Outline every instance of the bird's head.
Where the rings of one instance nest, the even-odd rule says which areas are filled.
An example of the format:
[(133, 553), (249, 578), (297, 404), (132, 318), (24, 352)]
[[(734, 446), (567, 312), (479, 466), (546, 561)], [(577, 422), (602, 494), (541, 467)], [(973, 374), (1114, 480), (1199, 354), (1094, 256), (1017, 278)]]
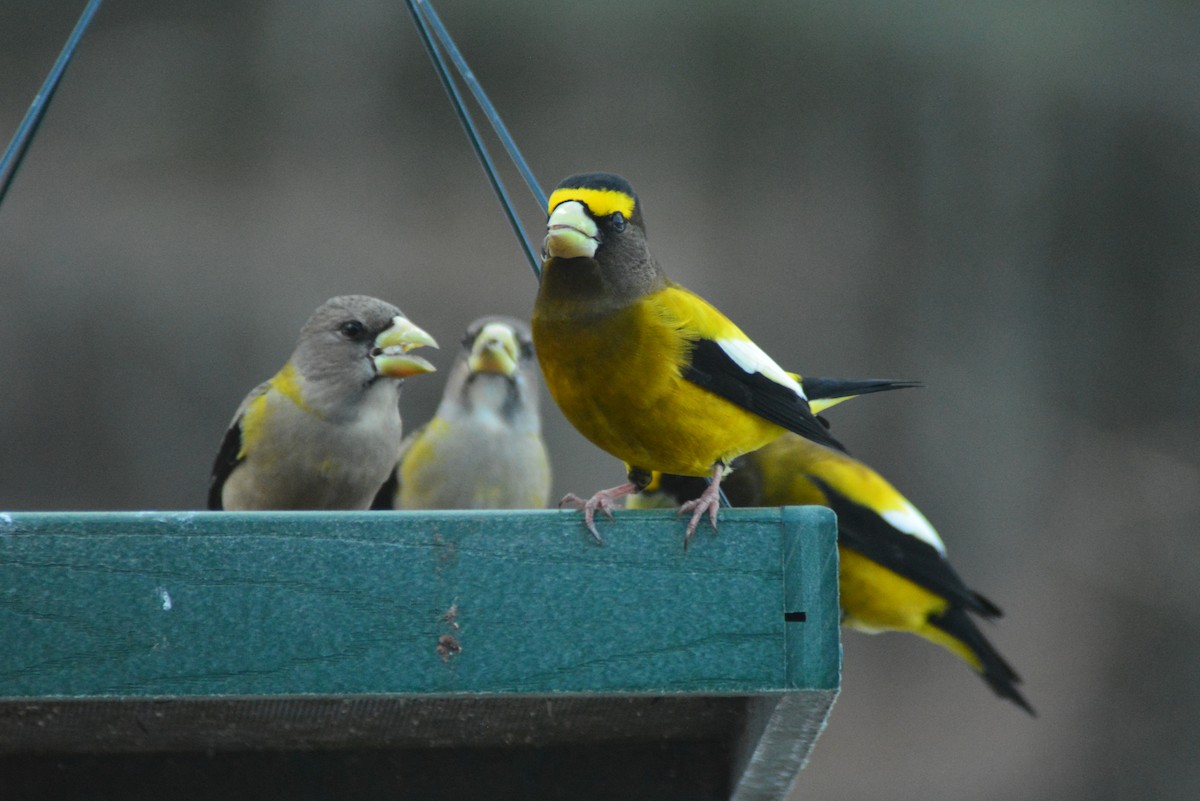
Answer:
[(625, 178), (613, 174), (593, 172), (573, 175), (563, 180), (550, 195), (547, 207), (548, 218), (543, 253), (546, 264), (563, 264), (573, 271), (598, 270), (607, 291), (620, 294), (644, 292), (662, 277), (648, 249), (640, 201)]
[(549, 198), (547, 212), (549, 216), (543, 249), (546, 258), (600, 258), (604, 251), (613, 249), (626, 241), (645, 241), (644, 225), (638, 199), (629, 183), (619, 176), (606, 173), (585, 173), (568, 177), (559, 184)]
[(476, 321), (469, 326), (462, 342), (463, 354), (471, 376), (487, 374), (498, 375), (515, 382), (518, 372), (530, 364), (533, 353), (531, 337), (526, 325), (512, 318), (488, 317)]
[(439, 415), (445, 419), (479, 410), (487, 409), (506, 418), (528, 415), (537, 420), (537, 383), (532, 338), (527, 324), (511, 317), (487, 316), (476, 320), (469, 325), (463, 337), (459, 354), (448, 378)]
[(412, 322), (396, 306), (368, 296), (352, 295), (332, 298), (315, 311), (303, 328), (293, 360), (296, 367), (307, 380), (334, 382), (347, 387), (360, 387), (382, 377), (397, 379), (436, 371), (432, 363), (409, 351), (421, 347), (438, 347), (433, 337)]

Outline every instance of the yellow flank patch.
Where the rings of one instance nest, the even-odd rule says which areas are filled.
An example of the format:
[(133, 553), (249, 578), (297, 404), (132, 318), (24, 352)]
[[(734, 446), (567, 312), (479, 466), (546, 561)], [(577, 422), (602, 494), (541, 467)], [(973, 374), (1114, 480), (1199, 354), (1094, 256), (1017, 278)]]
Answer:
[(298, 407), (307, 413), (320, 417), (322, 416), (303, 399), (299, 376), (290, 361), (269, 381), (269, 389), (261, 393), (250, 402), (243, 413), (240, 423), (242, 444), (238, 454), (239, 459), (244, 458), (262, 436), (266, 421), (271, 412), (268, 404), (270, 390), (274, 390), (290, 400)]
[(848, 625), (874, 631), (892, 630), (918, 632), (925, 626), (929, 617), (946, 609), (948, 601), (850, 548), (839, 547), (839, 573), (841, 606)]
[(586, 188), (562, 188), (554, 191), (548, 201), (546, 213), (550, 214), (561, 203), (572, 200), (578, 201), (585, 205), (593, 217), (602, 218), (619, 211), (628, 219), (633, 217), (635, 204), (634, 199), (625, 193), (614, 190)]
[(298, 407), (304, 411), (318, 417), (322, 416), (305, 401), (300, 384), (300, 378), (293, 364), (289, 361), (270, 381), (271, 387), (289, 399)]
[(979, 659), (965, 643), (929, 623), (930, 617), (944, 612), (949, 604), (945, 599), (907, 579), (851, 549), (839, 546), (839, 572), (840, 602), (846, 626), (868, 632), (893, 631), (910, 632), (951, 651), (978, 671), (982, 667)]
[(244, 459), (249, 451), (262, 438), (267, 411), (267, 394), (263, 393), (254, 398), (248, 405), (242, 416), (239, 426), (241, 430), (241, 446), (237, 456), (238, 460)]
[[(438, 462), (437, 445), (449, 430), (449, 425), (443, 418), (435, 417), (423, 427), (404, 453), (400, 468), (401, 486), (406, 498), (415, 505), (421, 503), (424, 495), (433, 490), (422, 480), (422, 472)], [(438, 478), (435, 474), (432, 480), (437, 482)]]

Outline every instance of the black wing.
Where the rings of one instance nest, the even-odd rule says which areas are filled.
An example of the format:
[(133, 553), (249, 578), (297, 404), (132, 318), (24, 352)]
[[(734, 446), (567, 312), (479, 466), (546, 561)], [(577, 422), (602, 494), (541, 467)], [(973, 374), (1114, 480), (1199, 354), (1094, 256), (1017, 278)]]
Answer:
[(697, 385), (737, 405), (814, 442), (843, 451), (844, 447), (832, 437), (812, 412), (807, 402), (791, 390), (759, 373), (747, 373), (714, 341), (701, 339), (695, 342), (690, 362), (683, 369), (683, 377)]
[(377, 493), (369, 508), (372, 510), (382, 510), (389, 511), (395, 509), (395, 496), (399, 486), (399, 466), (397, 465), (389, 474), (387, 479)]
[(427, 422), (411, 433), (404, 437), (398, 450), (397, 463), (377, 493), (370, 507), (371, 510), (397, 510), (396, 497), (401, 487), (401, 472), (404, 460), (408, 452), (419, 437), (423, 434), (429, 423)]
[[(968, 588), (941, 553), (927, 542), (896, 529), (872, 510), (854, 502), (811, 474), (806, 476), (826, 497), (826, 504), (837, 513), (838, 545), (851, 549), (924, 588), (948, 600), (952, 605), (970, 610), (988, 618), (1001, 617), (1002, 611), (989, 600)], [(721, 483), (733, 507), (761, 505), (762, 492), (753, 460), (741, 466), (741, 460), (734, 460), (734, 471)], [(659, 489), (680, 504), (699, 496), (706, 484), (705, 479), (662, 474)]]
[[(968, 608), (988, 618), (1000, 617), (1001, 612), (995, 605), (966, 586), (936, 549), (915, 537), (899, 532), (865, 507), (854, 503), (831, 489), (827, 484), (809, 476), (826, 495), (828, 505), (838, 513), (838, 544), (856, 551), (937, 594), (950, 600), (951, 605), (942, 615), (931, 617), (930, 623), (962, 642), (980, 660), (982, 677), (997, 694), (1014, 702), (1031, 714), (1037, 713), (1017, 688), (1021, 679), (986, 638), (966, 612)], [(734, 507), (748, 505), (760, 496), (754, 484), (753, 470), (735, 470), (723, 484)], [(659, 489), (679, 503), (698, 497), (705, 487), (706, 479), (662, 474)], [(739, 487), (735, 480), (743, 477), (747, 486)]]
[(224, 484), (233, 470), (241, 461), (238, 455), (242, 445), (240, 415), (230, 427), (226, 433), (212, 468), (207, 504), (209, 510), (223, 510), (222, 493)]
[(838, 544), (861, 554), (927, 590), (943, 597), (952, 604), (988, 618), (1001, 618), (1001, 608), (967, 586), (940, 552), (931, 544), (895, 528), (869, 508), (858, 504), (814, 476), (808, 476), (825, 495), (829, 507), (838, 514)]
[(968, 588), (941, 553), (930, 544), (916, 537), (897, 530), (872, 510), (850, 500), (819, 479), (807, 475), (826, 496), (828, 506), (836, 512), (838, 519), (838, 544), (857, 552), (901, 576), (946, 599), (953, 605), (968, 609), (987, 618), (1001, 617), (1001, 610), (989, 600)]

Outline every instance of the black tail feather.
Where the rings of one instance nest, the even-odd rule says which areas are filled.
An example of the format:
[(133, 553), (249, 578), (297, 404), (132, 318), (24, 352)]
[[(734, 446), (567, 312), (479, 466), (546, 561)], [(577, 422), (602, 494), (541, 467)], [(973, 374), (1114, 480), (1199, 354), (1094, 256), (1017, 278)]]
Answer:
[(977, 605), (971, 607), (972, 611), (987, 619), (991, 620), (999, 618), (1003, 616), (1002, 610), (994, 603), (984, 596), (976, 592), (972, 592)]
[(921, 382), (884, 379), (845, 379), (822, 377), (805, 377), (800, 381), (809, 400), (840, 398), (908, 388), (918, 388), (923, 386)]
[(1019, 676), (984, 636), (965, 610), (957, 607), (951, 607), (942, 615), (931, 618), (930, 623), (965, 644), (980, 661), (982, 665), (982, 677), (998, 695), (1015, 703), (1031, 715), (1036, 716), (1036, 712), (1016, 686), (1022, 681)]

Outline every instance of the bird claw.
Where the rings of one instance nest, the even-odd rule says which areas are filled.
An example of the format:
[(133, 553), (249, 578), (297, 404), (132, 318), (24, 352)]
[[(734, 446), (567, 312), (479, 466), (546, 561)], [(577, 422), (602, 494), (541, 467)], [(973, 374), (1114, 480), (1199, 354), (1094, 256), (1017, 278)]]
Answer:
[(558, 505), (560, 509), (567, 506), (583, 510), (584, 514), (585, 525), (599, 546), (603, 544), (603, 539), (596, 528), (594, 520), (596, 510), (600, 509), (610, 520), (614, 519), (611, 510), (611, 502), (606, 506), (603, 501), (598, 501), (596, 496), (590, 499), (585, 499), (570, 492), (561, 499)]
[(595, 515), (597, 511), (601, 512), (610, 520), (615, 520), (613, 513), (614, 506), (616, 500), (637, 491), (637, 487), (632, 482), (607, 490), (601, 490), (587, 500), (570, 492), (559, 501), (559, 508), (569, 506), (583, 510), (585, 526), (599, 545), (603, 546), (604, 542), (595, 525)]
[(719, 485), (715, 482), (708, 486), (700, 496), (683, 504), (678, 509), (677, 517), (687, 513), (691, 514), (685, 533), (684, 546), (686, 550), (706, 512), (714, 532), (718, 531), (717, 514), (721, 505)]

